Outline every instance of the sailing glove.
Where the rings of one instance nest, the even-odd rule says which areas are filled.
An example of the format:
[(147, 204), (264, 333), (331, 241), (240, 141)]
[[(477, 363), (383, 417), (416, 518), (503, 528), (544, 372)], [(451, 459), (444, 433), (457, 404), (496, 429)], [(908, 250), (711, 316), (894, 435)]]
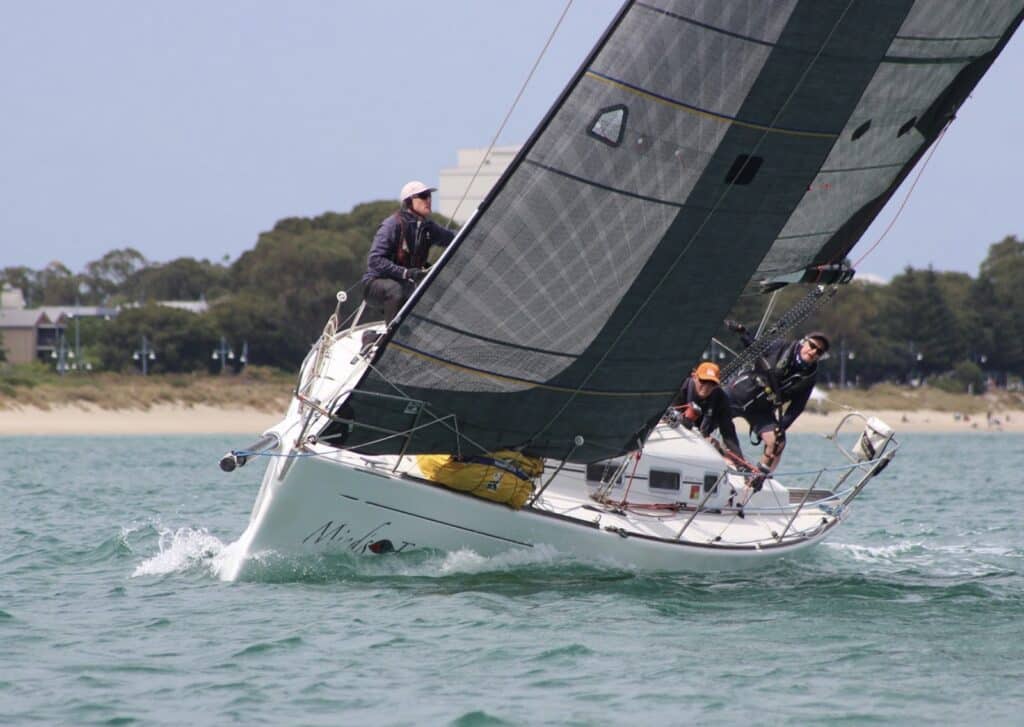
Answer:
[(407, 268), (405, 272), (405, 280), (415, 282), (419, 281), (424, 275), (424, 271), (420, 268)]

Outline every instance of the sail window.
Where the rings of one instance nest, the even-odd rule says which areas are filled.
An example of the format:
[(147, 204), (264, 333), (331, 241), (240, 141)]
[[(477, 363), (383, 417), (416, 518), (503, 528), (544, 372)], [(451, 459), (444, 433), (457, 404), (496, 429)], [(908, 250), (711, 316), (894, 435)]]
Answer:
[(851, 139), (855, 141), (862, 137), (869, 129), (871, 125), (871, 121), (869, 120), (859, 126), (853, 133)]
[(917, 122), (917, 118), (918, 117), (914, 116), (903, 125), (898, 131), (897, 137), (901, 137), (911, 130), (915, 126)]
[(762, 164), (764, 158), (742, 154), (737, 156), (726, 176), (725, 183), (733, 185), (748, 185), (754, 179)]
[(588, 130), (589, 135), (611, 146), (616, 147), (620, 145), (624, 134), (629, 111), (625, 105), (617, 105), (600, 110)]
[(678, 491), (680, 487), (680, 474), (677, 472), (661, 471), (652, 469), (649, 474), (649, 485), (650, 489), (672, 490)]

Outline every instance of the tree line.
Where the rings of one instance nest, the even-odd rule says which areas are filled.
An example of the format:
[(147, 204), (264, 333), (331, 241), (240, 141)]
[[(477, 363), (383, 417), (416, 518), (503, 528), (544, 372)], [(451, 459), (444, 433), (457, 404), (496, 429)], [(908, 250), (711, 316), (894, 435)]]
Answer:
[[(259, 236), (255, 246), (230, 264), (184, 257), (161, 263), (149, 261), (133, 247), (113, 250), (76, 273), (57, 261), (40, 270), (9, 266), (0, 271), (0, 281), (22, 289), (28, 305), (122, 305), (120, 314), (110, 320), (80, 319), (79, 339), (100, 368), (126, 371), (134, 365), (131, 357), (143, 335), (158, 353), (152, 371), (203, 371), (222, 336), (236, 345), (247, 341), (250, 362), (292, 370), (298, 366), (335, 307), (335, 292), (346, 289), (357, 302), (369, 245), (379, 223), (396, 208), (393, 201), (361, 203), (348, 213), (327, 213), (313, 218), (287, 217)], [(990, 378), (1001, 384), (1024, 373), (1024, 309), (1018, 292), (1024, 288), (1024, 242), (1011, 235), (991, 245), (977, 275), (908, 267), (885, 285), (854, 281), (804, 323), (800, 330), (820, 329), (832, 336), (832, 352), (822, 365), (825, 379), (868, 385), (881, 381), (943, 381), (952, 388), (980, 387)], [(729, 316), (756, 325), (767, 299), (760, 295), (741, 298)], [(154, 304), (161, 300), (200, 300), (208, 301), (209, 311), (198, 315)], [(807, 291), (793, 285), (782, 291), (775, 310), (784, 311)], [(730, 346), (737, 341), (723, 326), (719, 338)]]

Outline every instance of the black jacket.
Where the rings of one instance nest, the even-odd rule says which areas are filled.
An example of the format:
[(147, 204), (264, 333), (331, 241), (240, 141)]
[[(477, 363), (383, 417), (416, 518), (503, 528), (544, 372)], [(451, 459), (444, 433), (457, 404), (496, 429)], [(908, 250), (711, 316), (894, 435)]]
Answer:
[(754, 410), (768, 411), (777, 406), (788, 404), (778, 423), (784, 430), (788, 429), (804, 409), (816, 382), (817, 362), (806, 364), (797, 361), (801, 340), (788, 342), (779, 340), (768, 347), (762, 358), (767, 362), (767, 370), (760, 364), (744, 370), (725, 391), (731, 402), (734, 415), (741, 416)]
[(688, 403), (695, 403), (701, 410), (701, 415), (696, 424), (701, 434), (705, 437), (709, 437), (713, 431), (718, 430), (723, 442), (728, 449), (739, 457), (743, 457), (730, 410), (730, 401), (721, 387), (715, 387), (709, 396), (702, 399), (698, 398), (692, 377), (688, 377), (683, 386), (672, 402), (672, 407), (680, 407)]

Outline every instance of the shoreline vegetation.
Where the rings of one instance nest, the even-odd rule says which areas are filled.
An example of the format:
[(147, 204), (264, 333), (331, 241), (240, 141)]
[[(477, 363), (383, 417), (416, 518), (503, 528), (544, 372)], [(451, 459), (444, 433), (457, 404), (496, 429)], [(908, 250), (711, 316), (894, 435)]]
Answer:
[[(295, 377), (272, 368), (248, 367), (241, 375), (171, 374), (147, 376), (106, 373), (59, 376), (16, 367), (0, 372), (0, 436), (35, 435), (228, 434), (257, 435), (282, 417), (290, 399)], [(915, 388), (885, 384), (865, 389), (825, 389), (826, 400), (812, 401), (793, 427), (792, 432), (828, 433), (851, 408), (882, 419), (898, 432), (1024, 432), (1024, 393), (995, 390), (983, 395), (953, 394), (926, 385)]]

